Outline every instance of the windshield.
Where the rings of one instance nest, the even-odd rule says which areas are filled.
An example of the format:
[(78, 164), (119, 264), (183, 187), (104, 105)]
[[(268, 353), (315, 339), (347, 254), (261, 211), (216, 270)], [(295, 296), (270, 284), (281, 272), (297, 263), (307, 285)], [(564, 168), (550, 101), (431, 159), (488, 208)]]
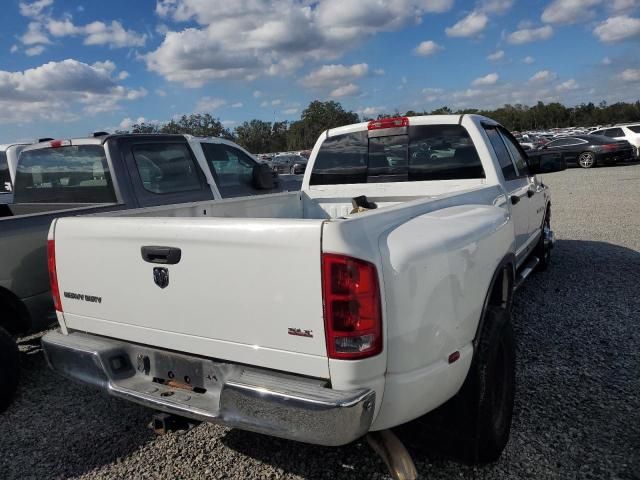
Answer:
[(112, 203), (116, 201), (110, 173), (103, 147), (98, 145), (81, 145), (23, 151), (20, 156), (16, 173), (15, 190), (15, 203)]
[(485, 174), (478, 154), (465, 128), (458, 125), (430, 125), (409, 127), (408, 135), (397, 135), (368, 138), (367, 132), (357, 132), (330, 137), (322, 144), (314, 166), (310, 181), (310, 185), (361, 183), (371, 183), (485, 178)]
[(0, 194), (5, 193), (11, 193), (12, 189), (11, 179), (8, 164), (6, 154), (5, 152), (0, 152)]

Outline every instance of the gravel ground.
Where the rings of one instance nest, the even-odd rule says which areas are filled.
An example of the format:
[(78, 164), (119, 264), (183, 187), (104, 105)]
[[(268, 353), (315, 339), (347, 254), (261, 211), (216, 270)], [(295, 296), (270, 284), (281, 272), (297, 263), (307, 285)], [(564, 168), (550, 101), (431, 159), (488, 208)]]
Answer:
[[(558, 240), (549, 272), (534, 274), (516, 296), (513, 315), (518, 344), (517, 393), (511, 439), (501, 459), (496, 464), (472, 468), (447, 459), (433, 449), (411, 448), (421, 478), (555, 478), (640, 479), (640, 286), (640, 164), (587, 171), (574, 169), (544, 177), (553, 190), (553, 224)], [(3, 479), (114, 478), (282, 478), (293, 479), (338, 478), (389, 479), (381, 462), (363, 441), (333, 449), (310, 446), (210, 425), (156, 438), (147, 427), (151, 411), (78, 386), (47, 371), (37, 336), (21, 340), (24, 377), (16, 402), (0, 419), (0, 475)], [(419, 446), (421, 431), (415, 428), (402, 433), (406, 441)]]

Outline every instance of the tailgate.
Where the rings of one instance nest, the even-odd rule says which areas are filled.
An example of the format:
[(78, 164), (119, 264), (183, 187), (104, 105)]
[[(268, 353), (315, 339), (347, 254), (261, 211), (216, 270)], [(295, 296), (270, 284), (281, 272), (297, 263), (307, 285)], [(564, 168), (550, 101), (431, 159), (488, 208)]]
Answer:
[[(321, 238), (322, 220), (282, 219), (168, 218), (62, 218), (54, 226), (57, 271), (65, 322), (68, 328), (188, 353), (319, 377), (328, 378), (321, 285)], [(174, 264), (151, 263), (143, 259), (140, 249), (145, 246), (180, 248), (180, 260)]]

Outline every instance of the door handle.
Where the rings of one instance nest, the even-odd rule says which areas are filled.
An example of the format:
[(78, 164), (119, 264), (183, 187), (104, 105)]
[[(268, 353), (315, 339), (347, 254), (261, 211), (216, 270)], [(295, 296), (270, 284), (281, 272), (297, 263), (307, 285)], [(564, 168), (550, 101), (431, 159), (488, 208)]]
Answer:
[(143, 260), (150, 263), (163, 264), (167, 264), (171, 265), (176, 264), (181, 260), (181, 251), (179, 248), (162, 246), (143, 246), (141, 249), (141, 253)]
[(528, 190), (527, 191), (527, 196), (530, 198), (534, 196), (536, 192), (535, 191), (535, 190), (530, 189)]
[(512, 195), (511, 197), (510, 195), (510, 200), (513, 205), (515, 205), (520, 202), (520, 197), (516, 195)]

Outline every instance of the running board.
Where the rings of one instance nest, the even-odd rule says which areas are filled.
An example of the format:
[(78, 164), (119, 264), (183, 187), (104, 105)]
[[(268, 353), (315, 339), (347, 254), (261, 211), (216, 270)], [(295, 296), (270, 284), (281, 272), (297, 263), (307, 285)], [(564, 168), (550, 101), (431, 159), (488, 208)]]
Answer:
[(539, 257), (532, 256), (527, 262), (521, 269), (516, 276), (515, 289), (516, 290), (520, 288), (526, 279), (535, 269), (540, 262)]

